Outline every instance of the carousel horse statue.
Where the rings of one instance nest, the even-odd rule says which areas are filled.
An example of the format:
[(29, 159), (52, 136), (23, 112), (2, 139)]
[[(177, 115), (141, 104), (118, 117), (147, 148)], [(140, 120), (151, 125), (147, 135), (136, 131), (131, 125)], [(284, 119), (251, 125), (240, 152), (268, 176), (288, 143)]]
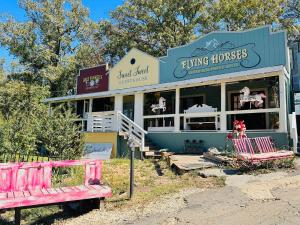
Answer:
[(265, 101), (262, 99), (267, 97), (262, 93), (258, 94), (250, 95), (250, 89), (248, 87), (244, 87), (244, 88), (240, 90), (240, 93), (244, 93), (240, 95), (240, 105), (243, 106), (245, 102), (250, 102), (250, 109), (252, 103), (256, 108), (262, 107), (263, 102)]
[(151, 105), (152, 111), (152, 112), (156, 113), (156, 110), (158, 110), (162, 109), (164, 113), (166, 110), (166, 99), (162, 97), (159, 98), (159, 103), (157, 104), (153, 104)]

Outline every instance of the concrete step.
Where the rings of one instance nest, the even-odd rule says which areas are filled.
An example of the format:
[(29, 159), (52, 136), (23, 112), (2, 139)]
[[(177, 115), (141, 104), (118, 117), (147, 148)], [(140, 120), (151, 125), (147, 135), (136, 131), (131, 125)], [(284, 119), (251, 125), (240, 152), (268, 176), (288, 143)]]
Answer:
[(161, 158), (161, 154), (153, 151), (147, 151), (149, 152), (145, 152), (145, 156), (146, 158), (150, 157), (155, 158)]

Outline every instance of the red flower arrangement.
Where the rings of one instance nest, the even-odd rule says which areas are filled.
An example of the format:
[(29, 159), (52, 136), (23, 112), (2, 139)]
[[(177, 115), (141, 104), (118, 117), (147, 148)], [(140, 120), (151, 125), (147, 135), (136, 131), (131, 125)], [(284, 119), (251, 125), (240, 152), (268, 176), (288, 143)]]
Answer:
[(247, 137), (245, 131), (246, 131), (246, 127), (243, 120), (239, 121), (240, 120), (235, 120), (233, 123), (233, 131), (227, 135), (228, 140), (229, 139), (238, 138), (245, 138)]

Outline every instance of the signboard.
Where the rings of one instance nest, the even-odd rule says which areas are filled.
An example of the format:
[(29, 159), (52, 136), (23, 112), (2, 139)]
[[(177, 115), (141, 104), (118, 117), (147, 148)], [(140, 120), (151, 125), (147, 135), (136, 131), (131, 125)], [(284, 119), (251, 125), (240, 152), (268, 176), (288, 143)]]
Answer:
[(281, 32), (271, 33), (269, 26), (241, 32), (213, 32), (189, 44), (168, 50), (167, 56), (161, 57), (160, 74), (160, 83), (164, 83), (196, 78), (211, 76), (266, 67), (276, 66), (280, 65), (287, 66), (287, 48), (285, 32)]
[(296, 115), (300, 115), (300, 93), (295, 93), (294, 95), (294, 99), (295, 111)]
[(111, 154), (113, 145), (111, 144), (113, 143), (85, 143), (84, 148), (84, 157), (82, 158), (89, 159), (100, 159), (105, 160), (110, 159)]
[(129, 52), (119, 63), (110, 70), (109, 77), (109, 89), (112, 90), (128, 88), (143, 86), (148, 85), (158, 84), (159, 80), (159, 61), (158, 59), (147, 54), (137, 49), (132, 48)]
[(104, 64), (96, 67), (84, 69), (80, 70), (79, 75), (77, 78), (77, 94), (81, 94), (106, 91), (108, 90), (108, 81), (107, 66), (108, 65)]

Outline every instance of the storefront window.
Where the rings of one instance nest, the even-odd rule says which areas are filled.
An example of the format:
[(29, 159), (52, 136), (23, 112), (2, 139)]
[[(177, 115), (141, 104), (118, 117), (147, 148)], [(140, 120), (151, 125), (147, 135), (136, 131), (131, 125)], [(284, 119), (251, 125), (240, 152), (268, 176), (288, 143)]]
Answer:
[(146, 93), (144, 95), (144, 115), (157, 115), (174, 114), (175, 112), (175, 90), (170, 90), (172, 91), (165, 91)]
[(186, 88), (182, 88), (180, 91), (180, 113), (199, 112), (215, 112), (220, 111), (221, 105), (221, 89), (220, 85), (215, 85), (217, 86), (203, 86)]
[[(232, 124), (234, 120), (244, 120), (248, 130), (273, 129), (279, 129), (279, 114), (278, 114), (280, 105), (279, 100), (279, 79), (277, 75), (273, 77), (269, 77), (231, 83), (226, 84), (226, 108), (228, 112), (227, 115), (227, 129), (230, 130), (232, 129)], [(247, 113), (242, 111), (247, 110)]]
[(112, 111), (114, 110), (114, 97), (108, 97), (106, 98), (99, 98), (93, 99), (93, 106), (92, 111), (95, 112)]
[(279, 129), (279, 113), (275, 112), (271, 112), (269, 113), (256, 113), (244, 114), (228, 115), (227, 118), (227, 128), (228, 130), (232, 130), (233, 126), (233, 121), (236, 120), (244, 120), (247, 130), (264, 130), (262, 129), (274, 130)]
[(249, 110), (275, 108), (279, 108), (280, 104), (279, 103), (279, 81), (278, 76), (270, 77), (260, 79), (256, 79), (231, 83), (226, 84), (226, 94), (227, 108), (226, 106), (227, 111), (245, 110)]

